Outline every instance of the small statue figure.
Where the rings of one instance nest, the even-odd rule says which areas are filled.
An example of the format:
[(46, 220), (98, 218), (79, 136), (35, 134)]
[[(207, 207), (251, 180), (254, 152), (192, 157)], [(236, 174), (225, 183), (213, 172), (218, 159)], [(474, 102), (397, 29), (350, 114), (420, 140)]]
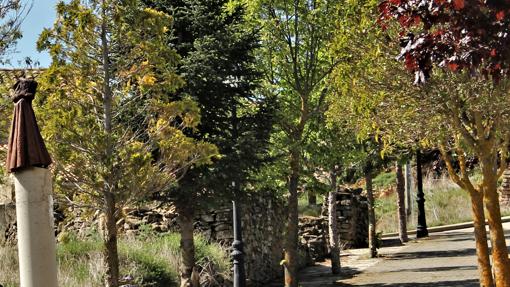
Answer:
[(14, 108), (13, 118), (11, 128), (8, 144), (8, 150), (6, 163), (8, 172), (16, 172), (29, 167), (36, 167), (47, 168), (52, 162), (51, 158), (47, 150), (40, 132), (32, 106), (32, 101), (34, 98), (38, 84), (34, 79), (26, 78), (20, 78), (13, 87), (14, 92), (13, 96)]

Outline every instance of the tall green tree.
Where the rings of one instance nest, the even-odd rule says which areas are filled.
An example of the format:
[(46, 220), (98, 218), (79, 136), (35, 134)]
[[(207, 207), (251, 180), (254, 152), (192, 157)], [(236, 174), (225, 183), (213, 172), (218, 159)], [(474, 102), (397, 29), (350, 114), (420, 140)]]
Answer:
[(325, 116), (320, 116), (312, 123), (314, 132), (311, 132), (306, 141), (305, 152), (310, 159), (308, 165), (313, 165), (312, 171), (314, 176), (324, 174), (328, 175), (330, 187), (327, 194), (328, 218), (329, 246), (331, 261), (331, 270), (333, 274), (339, 274), (341, 270), (340, 257), (340, 242), (338, 224), (338, 218), (336, 210), (338, 186), (342, 181), (342, 171), (350, 168), (352, 163), (358, 160), (360, 154), (354, 132), (347, 126), (338, 124), (330, 125), (326, 124)]
[(149, 6), (165, 11), (174, 16), (174, 30), (170, 44), (175, 47), (182, 60), (178, 68), (178, 72), (186, 82), (172, 97), (179, 99), (185, 94), (196, 101), (202, 112), (202, 121), (191, 136), (197, 139), (210, 141), (218, 147), (221, 157), (214, 160), (214, 165), (191, 169), (171, 192), (169, 199), (175, 204), (179, 214), (181, 229), (181, 245), (183, 260), (181, 274), (181, 286), (189, 286), (195, 264), (193, 234), (193, 218), (197, 211), (213, 203), (226, 202), (234, 197), (241, 199), (251, 177), (266, 160), (269, 136), (272, 129), (274, 108), (272, 99), (260, 95), (256, 90), (259, 86), (261, 74), (257, 69), (254, 51), (259, 46), (259, 36), (255, 29), (245, 24), (245, 7), (226, 0), (185, 0), (179, 1), (156, 0), (144, 2)]
[(24, 2), (19, 0), (0, 0), (0, 62), (4, 64), (11, 64), (10, 60), (4, 57), (12, 52), (18, 39), (22, 37), (20, 26), (32, 8), (32, 4), (29, 0)]
[[(377, 1), (366, 0), (357, 0), (345, 3), (341, 8), (343, 17), (339, 18), (334, 43), (330, 50), (331, 55), (341, 61), (333, 71), (330, 89), (332, 90), (327, 113), (328, 121), (334, 124), (342, 123), (350, 126), (358, 140), (362, 155), (357, 165), (365, 178), (369, 205), (369, 241), (371, 256), (375, 257), (377, 253), (375, 238), (376, 233), (372, 179), (376, 172), (388, 166), (390, 160), (402, 157), (402, 147), (415, 147), (420, 137), (415, 136), (422, 128), (418, 125), (409, 120), (409, 115), (405, 113), (400, 114), (395, 110), (388, 109), (389, 103), (384, 101), (385, 95), (404, 91), (412, 85), (406, 81), (410, 78), (399, 69), (396, 61), (384, 57), (388, 52), (386, 42), (380, 42), (385, 39), (383, 34), (374, 23), (377, 16)], [(401, 120), (398, 124), (392, 123), (391, 136), (387, 128), (388, 114), (380, 110), (394, 113), (392, 116)], [(404, 128), (409, 134), (403, 132)]]
[(259, 0), (255, 1), (246, 1), (252, 15), (251, 19), (261, 32), (261, 47), (258, 54), (258, 61), (264, 73), (264, 93), (277, 96), (278, 110), (277, 135), (274, 137), (279, 139), (286, 155), (288, 202), (288, 219), (285, 249), (285, 286), (298, 286), (297, 266), (298, 258), (298, 189), (302, 173), (304, 141), (309, 131), (308, 127), (311, 119), (323, 112), (325, 98), (328, 91), (325, 86), (326, 80), (333, 68), (338, 63), (327, 53), (335, 28), (338, 2), (325, 0), (313, 1), (294, 0), (290, 1), (278, 1)]
[(52, 58), (51, 66), (40, 79), (42, 95), (39, 99), (41, 105), (44, 130), (50, 151), (56, 163), (56, 182), (59, 190), (72, 204), (101, 211), (100, 228), (104, 242), (105, 286), (118, 287), (119, 267), (117, 248), (117, 222), (122, 206), (142, 198), (152, 192), (168, 189), (177, 179), (181, 172), (194, 164), (209, 163), (210, 157), (218, 153), (213, 145), (187, 137), (184, 132), (196, 128), (200, 120), (199, 109), (192, 100), (170, 101), (166, 94), (182, 86), (183, 80), (175, 73), (179, 57), (174, 49), (168, 46), (166, 34), (172, 25), (172, 18), (165, 13), (143, 7), (138, 0), (114, 1), (109, 0), (93, 1), (74, 1), (57, 3), (57, 16), (53, 27), (44, 30), (38, 41), (38, 50), (48, 50)]

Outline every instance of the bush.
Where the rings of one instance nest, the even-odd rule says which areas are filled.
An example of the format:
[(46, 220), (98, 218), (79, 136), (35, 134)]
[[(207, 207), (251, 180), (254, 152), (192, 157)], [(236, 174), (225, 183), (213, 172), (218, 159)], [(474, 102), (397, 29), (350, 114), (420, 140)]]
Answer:
[(375, 189), (385, 189), (394, 185), (395, 185), (396, 179), (396, 174), (393, 170), (392, 172), (385, 172), (381, 173), (373, 179), (373, 185)]
[(317, 205), (309, 205), (308, 200), (307, 194), (305, 193), (304, 193), (299, 195), (298, 202), (298, 212), (300, 216), (306, 216), (319, 217), (321, 214), (322, 209), (322, 205), (324, 201), (324, 196), (322, 195), (317, 195)]

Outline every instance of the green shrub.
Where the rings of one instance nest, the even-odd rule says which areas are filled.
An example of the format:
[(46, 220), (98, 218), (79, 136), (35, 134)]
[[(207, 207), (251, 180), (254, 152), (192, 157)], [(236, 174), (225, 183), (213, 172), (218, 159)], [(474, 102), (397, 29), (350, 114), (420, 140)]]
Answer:
[(308, 200), (308, 195), (306, 194), (301, 194), (298, 199), (298, 212), (300, 216), (308, 216), (319, 217), (321, 213), (322, 208), (322, 204), (324, 200), (324, 196), (320, 195), (317, 195), (317, 205), (309, 205)]
[(389, 187), (395, 185), (396, 179), (396, 173), (392, 171), (393, 172), (385, 172), (381, 173), (374, 178), (373, 180), (373, 184), (374, 188), (379, 189), (384, 189)]

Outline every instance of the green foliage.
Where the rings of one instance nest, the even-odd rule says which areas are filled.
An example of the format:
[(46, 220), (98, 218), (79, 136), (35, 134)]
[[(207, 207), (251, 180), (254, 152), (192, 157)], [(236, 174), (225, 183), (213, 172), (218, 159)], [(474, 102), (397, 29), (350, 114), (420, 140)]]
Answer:
[[(323, 135), (314, 134), (322, 124), (321, 115), (326, 105), (325, 98), (329, 91), (326, 87), (330, 71), (337, 63), (328, 52), (335, 28), (333, 19), (337, 17), (337, 4), (330, 1), (315, 1), (311, 4), (304, 1), (296, 1), (290, 6), (284, 1), (262, 1), (230, 1), (231, 5), (242, 2), (248, 9), (248, 23), (260, 30), (261, 45), (257, 52), (258, 67), (263, 71), (264, 79), (258, 93), (276, 98), (277, 111), (275, 131), (272, 135), (270, 155), (278, 162), (267, 168), (265, 188), (283, 191), (286, 184), (286, 178), (292, 173), (308, 174), (308, 181), (314, 181), (313, 174), (318, 165), (315, 159), (320, 157), (316, 143), (329, 144), (328, 140), (317, 140)], [(290, 154), (300, 162), (292, 172), (289, 168)], [(331, 167), (322, 165), (327, 171)]]
[(302, 194), (299, 198), (298, 205), (298, 211), (300, 216), (308, 216), (319, 217), (321, 214), (322, 209), (322, 205), (324, 198), (323, 196), (319, 196), (317, 199), (317, 205), (313, 206), (311, 206), (308, 202), (308, 197)]
[[(17, 0), (2, 0), (0, 3), (0, 63), (3, 65), (12, 65), (9, 59), (3, 58), (12, 52), (15, 45), (22, 36), (22, 32), (20, 28), (21, 25), (31, 8), (31, 3), (26, 1), (25, 2)], [(31, 61), (27, 59), (27, 63)]]
[[(386, 100), (390, 97), (408, 91), (412, 85), (409, 81), (409, 76), (393, 59), (390, 53), (394, 43), (388, 43), (385, 34), (374, 24), (374, 20), (377, 16), (377, 1), (356, 0), (348, 2), (341, 8), (345, 16), (340, 19), (336, 30), (334, 43), (330, 52), (343, 61), (334, 70), (332, 75), (333, 91), (331, 95), (329, 108), (327, 112), (328, 120), (334, 124), (347, 122), (355, 132), (357, 139), (362, 142), (371, 141), (371, 145), (379, 145), (379, 147), (370, 147), (365, 150), (369, 153), (376, 151), (383, 157), (394, 152), (400, 152), (401, 147), (410, 148), (415, 146), (416, 133), (423, 130), (419, 124), (409, 120), (412, 115), (411, 110), (406, 113), (401, 113), (398, 109), (399, 105), (406, 107), (410, 105), (404, 101), (394, 102)], [(396, 120), (389, 125), (389, 119)], [(388, 33), (393, 32), (389, 28)]]
[(385, 189), (395, 185), (396, 181), (396, 173), (393, 171), (389, 172), (383, 172), (376, 176), (373, 180), (373, 184), (375, 189)]
[[(165, 94), (176, 90), (183, 85), (183, 80), (175, 73), (179, 58), (175, 50), (167, 45), (166, 33), (172, 25), (172, 16), (149, 8), (142, 8), (140, 1), (91, 1), (85, 2), (74, 0), (69, 2), (60, 2), (57, 6), (57, 19), (53, 27), (44, 30), (38, 41), (38, 49), (48, 51), (53, 58), (52, 66), (40, 77), (42, 95), (40, 100), (44, 132), (52, 155), (56, 162), (56, 181), (58, 190), (66, 194), (67, 198), (93, 208), (103, 204), (102, 196), (111, 191), (119, 204), (141, 199), (148, 193), (168, 189), (188, 166), (209, 163), (210, 157), (218, 154), (214, 146), (201, 141), (196, 141), (186, 136), (185, 131), (194, 129), (200, 121), (199, 109), (193, 101), (185, 100), (178, 102), (170, 102)], [(154, 151), (159, 151), (157, 158)]]
[[(150, 6), (174, 15), (173, 36), (170, 47), (175, 47), (182, 60), (177, 71), (187, 83), (176, 93), (170, 96), (181, 100), (185, 95), (195, 101), (202, 112), (201, 121), (192, 134), (186, 134), (198, 140), (206, 140), (217, 145), (221, 157), (214, 159), (214, 165), (190, 169), (177, 188), (173, 190), (172, 196), (178, 196), (179, 200), (193, 203), (194, 206), (212, 204), (216, 200), (229, 200), (240, 186), (243, 190), (249, 183), (253, 183), (253, 174), (257, 174), (261, 165), (267, 161), (267, 145), (273, 122), (272, 116), (274, 108), (271, 99), (255, 93), (261, 76), (256, 67), (254, 52), (260, 43), (256, 29), (246, 26), (244, 6), (231, 4), (227, 10), (228, 0), (187, 0), (181, 1), (153, 0), (144, 2)], [(232, 187), (232, 182), (236, 182), (236, 188)], [(193, 200), (199, 196), (204, 200)]]

